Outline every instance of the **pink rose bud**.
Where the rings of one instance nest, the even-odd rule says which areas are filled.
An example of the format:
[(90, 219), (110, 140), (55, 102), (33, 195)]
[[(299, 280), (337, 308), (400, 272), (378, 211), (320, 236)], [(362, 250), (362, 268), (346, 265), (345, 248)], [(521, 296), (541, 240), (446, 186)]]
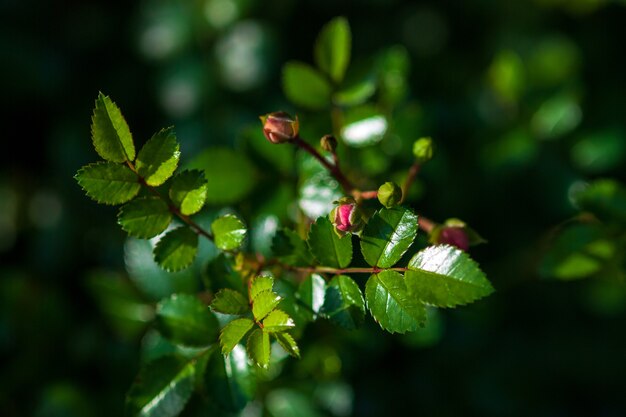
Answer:
[(456, 227), (444, 226), (441, 231), (438, 238), (438, 243), (452, 245), (466, 252), (469, 248), (469, 239), (465, 231), (462, 227)]
[(295, 119), (285, 112), (280, 111), (278, 112), (274, 112), (260, 117), (263, 124), (263, 132), (266, 138), (271, 142), (275, 144), (284, 143), (293, 139), (298, 135), (299, 129), (299, 123), (297, 117)]
[(338, 201), (339, 205), (332, 210), (329, 216), (332, 223), (335, 227), (335, 230), (339, 236), (343, 236), (348, 233), (357, 233), (361, 230), (363, 225), (361, 212), (354, 200), (350, 198), (345, 198)]

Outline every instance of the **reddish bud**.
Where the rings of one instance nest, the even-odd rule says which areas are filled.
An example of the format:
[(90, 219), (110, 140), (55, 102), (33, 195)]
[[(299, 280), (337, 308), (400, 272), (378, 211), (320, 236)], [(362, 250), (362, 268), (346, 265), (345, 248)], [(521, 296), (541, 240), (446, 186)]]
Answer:
[(347, 233), (358, 233), (363, 227), (362, 215), (355, 201), (350, 198), (345, 198), (338, 201), (339, 205), (332, 210), (329, 216), (332, 223), (333, 224), (338, 235), (343, 236)]
[(451, 227), (447, 226), (442, 228), (439, 234), (438, 239), (438, 243), (445, 244), (453, 245), (462, 250), (467, 251), (469, 248), (469, 239), (463, 227)]
[(263, 132), (266, 138), (271, 142), (275, 144), (284, 143), (293, 139), (298, 135), (299, 129), (299, 123), (297, 117), (294, 120), (288, 113), (280, 111), (281, 112), (274, 112), (260, 117), (263, 125)]

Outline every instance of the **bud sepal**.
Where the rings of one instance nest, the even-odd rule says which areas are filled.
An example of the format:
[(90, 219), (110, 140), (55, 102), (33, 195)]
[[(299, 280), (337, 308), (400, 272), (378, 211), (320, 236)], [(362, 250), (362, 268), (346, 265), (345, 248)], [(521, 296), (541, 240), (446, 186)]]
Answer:
[(277, 144), (289, 142), (298, 136), (299, 130), (299, 122), (297, 116), (293, 119), (287, 112), (279, 111), (260, 116), (260, 119), (263, 125), (263, 132), (265, 137), (273, 144)]
[(364, 226), (363, 215), (355, 200), (350, 197), (344, 197), (334, 203), (338, 204), (329, 214), (329, 218), (334, 227), (335, 232), (338, 236), (342, 237), (349, 233), (352, 234), (358, 234), (362, 231)]

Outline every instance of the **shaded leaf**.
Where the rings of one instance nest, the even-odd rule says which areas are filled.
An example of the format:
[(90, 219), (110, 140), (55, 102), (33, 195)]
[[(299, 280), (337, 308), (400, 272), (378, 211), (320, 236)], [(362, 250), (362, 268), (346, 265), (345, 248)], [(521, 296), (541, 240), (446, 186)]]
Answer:
[(296, 232), (289, 229), (282, 229), (277, 231), (272, 240), (272, 251), (277, 258), (282, 262), (289, 265), (298, 266), (307, 266), (313, 264), (314, 260), (309, 251), (309, 247), (306, 243)]
[(405, 274), (406, 283), (413, 297), (425, 303), (441, 307), (452, 307), (462, 304), (466, 304), (489, 295), (494, 291), (492, 286), (478, 266), (465, 252), (448, 245), (438, 245), (429, 247), (417, 253), (410, 261), (408, 266), (409, 270)]
[(179, 208), (182, 214), (187, 215), (191, 215), (197, 213), (203, 206), (207, 197), (207, 183), (202, 171), (198, 170), (186, 170), (177, 175), (173, 180), (169, 193), (170, 198), (175, 206)]
[(222, 354), (225, 355), (229, 354), (234, 348), (250, 330), (254, 326), (254, 322), (250, 319), (246, 318), (239, 318), (228, 323), (222, 330), (219, 338)]
[(581, 209), (591, 212), (601, 220), (609, 223), (626, 224), (626, 188), (620, 183), (614, 180), (608, 179), (601, 179), (591, 183), (589, 186), (578, 192), (575, 196), (575, 200)]
[(184, 294), (175, 294), (169, 298), (161, 301), (157, 306), (157, 312), (156, 323), (157, 327), (164, 337), (176, 343), (191, 346), (204, 346), (217, 341), (219, 328), (217, 320), (207, 307), (199, 299), (192, 295)]
[(155, 246), (154, 251), (154, 260), (164, 269), (171, 272), (180, 270), (189, 266), (193, 261), (196, 255), (198, 247), (198, 236), (190, 229), (186, 227), (181, 227), (166, 233)]
[(330, 104), (331, 91), (331, 87), (328, 81), (320, 73), (310, 66), (301, 62), (291, 61), (286, 64), (283, 68), (283, 90), (288, 99), (297, 105), (314, 110), (319, 110), (327, 108)]
[(247, 230), (243, 222), (233, 215), (229, 214), (218, 218), (212, 223), (211, 227), (214, 238), (214, 242), (219, 249), (226, 250), (235, 250), (241, 246), (247, 234)]
[(146, 143), (139, 152), (135, 166), (139, 175), (143, 177), (147, 184), (153, 186), (159, 186), (169, 179), (178, 166), (180, 154), (179, 147), (174, 131), (173, 127), (169, 127), (154, 134), (150, 140)]
[(415, 331), (419, 327), (424, 325), (426, 318), (426, 312), (425, 307), (408, 289), (403, 276), (399, 272), (387, 270), (371, 276), (366, 285), (365, 293), (368, 307), (375, 321), (384, 329), (392, 333), (396, 332), (401, 333), (408, 331)]
[(107, 96), (100, 92), (95, 102), (95, 106), (92, 117), (91, 132), (93, 144), (97, 153), (104, 159), (108, 161), (117, 162), (133, 161), (135, 158), (135, 149), (132, 137), (128, 125), (116, 104)]
[(256, 390), (256, 380), (255, 369), (249, 362), (244, 345), (236, 345), (227, 357), (218, 354), (212, 355), (207, 365), (204, 377), (205, 386), (210, 400), (215, 404), (228, 411), (236, 412), (241, 410), (254, 398), (254, 394)]
[(351, 38), (350, 28), (347, 20), (343, 17), (337, 17), (325, 25), (322, 29), (317, 39), (315, 46), (315, 58), (317, 65), (337, 83), (342, 81), (350, 60)]
[(296, 294), (298, 298), (308, 309), (305, 310), (312, 319), (315, 319), (322, 308), (323, 308), (326, 289), (326, 282), (319, 274), (311, 274), (301, 283)]
[(263, 331), (270, 333), (282, 332), (290, 329), (295, 327), (295, 323), (289, 315), (283, 311), (278, 309), (275, 309), (267, 315), (263, 321)]
[(247, 345), (247, 351), (250, 358), (257, 366), (264, 368), (268, 368), (270, 357), (270, 345), (269, 334), (260, 329), (256, 329), (248, 336)]
[(127, 396), (126, 403), (128, 414), (133, 416), (152, 417), (172, 417), (178, 415), (183, 409), (193, 392), (195, 377), (195, 361), (171, 356), (166, 356), (148, 363), (140, 371)]
[(127, 166), (109, 162), (100, 162), (87, 165), (81, 168), (74, 177), (88, 196), (99, 203), (113, 205), (127, 202), (134, 198), (138, 193), (141, 187), (136, 176)]
[(224, 288), (216, 294), (211, 304), (211, 308), (215, 311), (224, 314), (238, 315), (245, 314), (249, 309), (249, 304), (245, 297), (240, 293), (232, 289)]
[(352, 246), (351, 233), (340, 238), (335, 232), (333, 226), (328, 218), (325, 216), (317, 219), (315, 223), (311, 225), (307, 240), (311, 252), (322, 265), (337, 268), (344, 268), (348, 266), (352, 259)]
[(369, 265), (384, 268), (392, 267), (403, 255), (412, 243), (417, 233), (418, 224), (417, 221), (417, 216), (407, 209), (402, 207), (395, 207), (390, 209), (382, 208), (372, 216), (364, 229), (361, 240), (361, 250), (366, 261)]
[(194, 158), (187, 166), (188, 169), (197, 169), (203, 171), (206, 179), (206, 202), (209, 204), (229, 204), (237, 202), (244, 198), (253, 188), (258, 177), (254, 166), (244, 154), (228, 148), (217, 147), (207, 149)]
[(296, 358), (300, 358), (300, 353), (298, 345), (290, 334), (285, 332), (275, 333), (274, 336), (280, 345), (287, 353)]
[(331, 280), (326, 289), (324, 303), (321, 312), (333, 322), (343, 327), (350, 329), (354, 329), (358, 327), (363, 323), (365, 312), (365, 303), (360, 289), (354, 280), (347, 276), (343, 275), (339, 275)]
[(172, 215), (166, 203), (158, 197), (143, 197), (134, 200), (121, 207), (118, 216), (118, 224), (130, 235), (139, 238), (151, 238), (161, 233), (167, 228), (171, 221)]
[(282, 299), (280, 296), (269, 290), (265, 290), (257, 294), (253, 300), (252, 309), (253, 315), (256, 321), (259, 322), (273, 310), (275, 309)]

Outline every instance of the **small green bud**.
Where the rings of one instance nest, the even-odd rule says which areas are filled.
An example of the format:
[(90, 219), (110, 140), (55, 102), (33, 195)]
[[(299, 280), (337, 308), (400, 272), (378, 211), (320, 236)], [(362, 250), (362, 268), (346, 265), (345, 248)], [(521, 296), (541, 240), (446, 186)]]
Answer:
[(274, 144), (278, 144), (288, 142), (295, 138), (299, 132), (299, 125), (298, 118), (292, 118), (288, 113), (280, 111), (281, 112), (274, 112), (260, 117), (263, 125), (263, 133), (268, 140)]
[(428, 161), (432, 158), (433, 154), (433, 145), (431, 137), (423, 137), (414, 142), (413, 149), (413, 153), (418, 163), (424, 163)]
[(377, 196), (379, 201), (383, 206), (387, 208), (391, 208), (397, 205), (401, 202), (402, 198), (402, 190), (398, 185), (393, 182), (387, 182), (379, 187)]
[(333, 152), (336, 150), (337, 144), (337, 140), (334, 136), (330, 135), (326, 135), (321, 138), (320, 143), (321, 146), (324, 151), (329, 152)]

